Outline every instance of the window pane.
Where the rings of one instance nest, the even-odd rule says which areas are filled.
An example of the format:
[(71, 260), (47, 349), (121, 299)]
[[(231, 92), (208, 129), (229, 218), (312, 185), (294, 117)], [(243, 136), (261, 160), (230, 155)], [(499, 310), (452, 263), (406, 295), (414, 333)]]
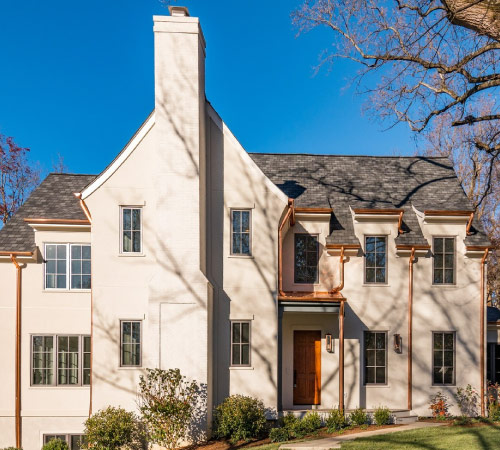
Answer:
[(133, 247), (133, 252), (141, 252), (141, 235), (139, 231), (134, 231), (133, 233), (132, 231)]
[(140, 338), (141, 334), (140, 327), (141, 326), (140, 322), (133, 322), (132, 325), (132, 342), (135, 343), (140, 343)]
[(56, 286), (56, 279), (55, 275), (47, 275), (46, 278), (46, 288), (50, 289), (54, 289)]
[(452, 333), (448, 333), (444, 334), (444, 348), (448, 350), (453, 350), (454, 344), (454, 337)]
[(375, 251), (375, 238), (373, 237), (366, 237), (366, 253), (373, 252)]
[(132, 212), (132, 229), (135, 230), (140, 230), (141, 228), (141, 210), (139, 209), (133, 209)]
[(439, 254), (435, 253), (434, 258), (434, 267), (437, 268), (443, 268), (443, 263), (444, 259), (443, 254)]
[(444, 379), (444, 384), (453, 384), (453, 368), (445, 368), (444, 370), (444, 374), (443, 381)]
[(250, 237), (249, 233), (242, 233), (241, 236), (241, 253), (245, 254), (246, 255), (250, 254)]
[(55, 274), (56, 272), (56, 261), (54, 260), (48, 260), (46, 264), (46, 273), (49, 274)]
[(375, 267), (375, 253), (367, 253), (366, 256), (366, 267), (371, 267), (369, 268)]
[(239, 233), (234, 233), (233, 236), (233, 248), (232, 246), (233, 253), (237, 254), (241, 253), (241, 234)]
[(83, 245), (85, 246), (82, 246), (82, 258), (85, 259), (90, 260), (91, 258), (91, 246), (87, 245)]
[(436, 384), (443, 384), (443, 379), (442, 368), (440, 367), (435, 367), (433, 373), (433, 383)]
[(80, 274), (81, 274), (82, 270), (82, 267), (81, 260), (72, 260), (71, 263), (71, 271), (73, 275)]
[(379, 269), (381, 268), (377, 268), (376, 271), (376, 282), (379, 283), (384, 283), (385, 281), (385, 268)]
[(366, 271), (366, 282), (375, 282), (375, 269), (371, 268), (367, 268)]
[(130, 343), (131, 341), (131, 322), (122, 322), (122, 342), (125, 343)]
[(66, 259), (66, 245), (57, 245), (57, 259)]
[(446, 269), (445, 271), (445, 275), (444, 282), (448, 284), (452, 284), (454, 281), (453, 273), (453, 269)]
[(377, 349), (385, 349), (385, 333), (376, 333), (376, 345)]
[(377, 253), (376, 256), (376, 266), (379, 267), (385, 267), (385, 261), (386, 257), (385, 253)]
[(238, 233), (241, 231), (241, 212), (239, 211), (233, 211), (233, 232)]
[(127, 208), (125, 208), (122, 210), (123, 218), (123, 229), (124, 231), (128, 231), (131, 230), (131, 210)]
[(385, 382), (385, 367), (377, 367), (376, 370), (376, 382), (384, 384)]
[(446, 238), (445, 241), (445, 251), (448, 253), (453, 253), (454, 251), (454, 239), (450, 238)]
[(91, 279), (90, 275), (83, 275), (82, 278), (82, 283), (81, 288), (84, 289), (90, 289), (91, 287)]
[(244, 232), (250, 232), (250, 215), (249, 211), (242, 211), (241, 216), (242, 221), (241, 226), (241, 231)]
[(443, 239), (441, 238), (435, 238), (434, 241), (434, 248), (435, 252), (443, 252)]
[(235, 343), (240, 343), (241, 341), (240, 334), (240, 330), (241, 324), (239, 323), (233, 323), (233, 338), (232, 342)]
[(244, 365), (249, 365), (250, 363), (250, 356), (249, 352), (250, 346), (247, 344), (243, 344), (241, 347), (241, 364)]
[(82, 266), (81, 273), (84, 274), (90, 275), (91, 273), (91, 262), (89, 261), (84, 261), (86, 260), (82, 261)]
[(365, 347), (368, 349), (375, 349), (375, 335), (374, 333), (366, 332), (365, 335)]
[(46, 256), (45, 254), (46, 259), (55, 259), (56, 257), (56, 246), (54, 245), (47, 245), (46, 248)]
[(66, 260), (58, 260), (57, 263), (57, 273), (60, 274), (65, 274), (66, 272)]
[(82, 255), (81, 248), (81, 246), (77, 245), (72, 245), (71, 248), (71, 255), (72, 259), (81, 259)]
[(57, 278), (57, 288), (62, 289), (66, 288), (66, 276), (64, 275), (58, 275)]
[(439, 269), (435, 269), (434, 272), (434, 283), (436, 284), (443, 283), (443, 270)]
[(368, 366), (375, 366), (375, 351), (371, 350), (366, 350), (365, 355), (365, 364)]
[(376, 365), (379, 366), (385, 366), (385, 350), (377, 350), (376, 353)]
[(81, 276), (79, 275), (72, 275), (71, 280), (71, 289), (81, 289), (82, 287), (81, 280)]
[(232, 364), (235, 365), (239, 365), (240, 363), (240, 345), (238, 344), (233, 344), (232, 347)]
[(443, 365), (446, 366), (451, 367), (454, 365), (453, 351), (445, 351), (444, 354), (444, 361)]
[(445, 267), (451, 269), (454, 267), (454, 255), (452, 254), (446, 254), (445, 257)]
[(434, 366), (442, 366), (443, 364), (443, 352), (440, 350), (435, 350), (434, 353), (434, 357), (433, 362)]
[(375, 367), (366, 367), (365, 370), (365, 382), (368, 383), (375, 383)]
[(123, 234), (123, 251), (126, 252), (131, 252), (132, 250), (132, 243), (131, 232), (129, 231), (125, 231)]
[(241, 342), (244, 343), (249, 343), (249, 323), (247, 322), (245, 322), (241, 324), (242, 337)]
[(318, 279), (318, 245), (316, 236), (300, 234), (295, 234), (295, 250), (294, 261), (295, 283), (316, 283)]

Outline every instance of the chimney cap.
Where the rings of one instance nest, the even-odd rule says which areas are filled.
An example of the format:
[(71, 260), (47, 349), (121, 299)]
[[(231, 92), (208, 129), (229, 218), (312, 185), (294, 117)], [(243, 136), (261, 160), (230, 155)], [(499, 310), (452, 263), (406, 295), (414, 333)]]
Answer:
[(169, 5), (168, 7), (170, 15), (172, 16), (179, 17), (188, 17), (190, 16), (188, 8), (183, 6), (175, 6)]

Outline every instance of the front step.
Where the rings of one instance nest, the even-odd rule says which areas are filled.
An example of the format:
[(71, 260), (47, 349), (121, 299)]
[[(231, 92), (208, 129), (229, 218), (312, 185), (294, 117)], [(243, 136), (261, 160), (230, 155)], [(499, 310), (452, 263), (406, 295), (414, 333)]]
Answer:
[(393, 410), (392, 415), (394, 419), (394, 423), (403, 425), (410, 424), (414, 423), (418, 421), (418, 416), (410, 411), (408, 410), (401, 410), (399, 411), (394, 411)]

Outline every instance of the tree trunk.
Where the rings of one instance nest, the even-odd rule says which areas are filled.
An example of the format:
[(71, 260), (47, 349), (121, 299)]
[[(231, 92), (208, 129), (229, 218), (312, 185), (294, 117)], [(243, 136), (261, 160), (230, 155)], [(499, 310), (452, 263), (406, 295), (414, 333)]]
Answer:
[(500, 0), (441, 0), (448, 11), (450, 21), (454, 24), (476, 31), (480, 34), (488, 36), (495, 40), (500, 41)]

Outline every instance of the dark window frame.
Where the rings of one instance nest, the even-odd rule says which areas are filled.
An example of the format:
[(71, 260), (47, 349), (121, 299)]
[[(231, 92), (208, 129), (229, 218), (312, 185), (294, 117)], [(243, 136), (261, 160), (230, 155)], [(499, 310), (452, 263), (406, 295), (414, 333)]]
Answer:
[[(432, 237), (432, 286), (452, 286), (456, 285), (456, 265), (457, 261), (456, 236), (445, 236), (437, 235)], [(446, 255), (451, 253), (445, 251), (446, 240), (453, 240), (453, 280), (450, 284), (445, 282), (445, 272), (447, 269), (445, 261), (446, 261)], [(437, 269), (443, 271), (443, 282), (436, 282), (435, 278), (436, 264), (436, 246), (435, 244), (437, 239), (443, 240), (443, 253), (438, 253), (443, 255), (443, 267)]]
[[(363, 280), (363, 284), (370, 285), (388, 285), (388, 239), (387, 235), (365, 235), (364, 244), (364, 265)], [(377, 266), (376, 259), (377, 255), (376, 246), (376, 239), (374, 245), (375, 245), (374, 252), (367, 252), (367, 239), (371, 238), (375, 239), (380, 238), (384, 239), (385, 249), (384, 253), (385, 257), (385, 262), (384, 267), (380, 266)], [(373, 267), (367, 267), (367, 253), (373, 253), (375, 260)], [(381, 269), (384, 268), (384, 281), (376, 281), (376, 277), (377, 269)], [(375, 281), (367, 281), (367, 269), (374, 269), (374, 273)]]
[[(248, 257), (252, 256), (252, 208), (231, 208), (230, 211), (230, 256), (241, 256)], [(249, 253), (239, 252), (235, 252), (233, 245), (233, 236), (237, 233), (242, 235), (247, 233), (249, 236)], [(242, 230), (242, 222), (240, 218), (240, 230), (235, 232), (234, 227), (234, 221), (233, 212), (248, 213), (249, 217), (249, 228), (248, 232)], [(242, 245), (239, 246), (242, 248)]]
[[(120, 367), (127, 368), (138, 368), (142, 367), (143, 359), (143, 321), (139, 319), (120, 319), (120, 339), (119, 343), (120, 359)], [(139, 323), (140, 327), (140, 340), (138, 345), (139, 349), (139, 364), (123, 364), (124, 357), (123, 350), (124, 350), (123, 343), (124, 345), (123, 338), (123, 323)]]
[[(388, 384), (388, 330), (363, 330), (363, 350), (362, 354), (363, 362), (363, 386), (387, 386)], [(376, 363), (376, 352), (375, 355), (375, 365), (367, 365), (366, 360), (366, 351), (375, 351), (378, 349), (366, 349), (366, 334), (375, 334), (375, 346), (376, 344), (376, 334), (383, 334), (385, 338), (385, 349), (384, 347), (385, 355), (384, 366), (378, 365)], [(376, 374), (376, 369), (379, 367), (384, 367), (385, 371), (384, 378), (385, 378), (384, 382), (376, 382), (377, 377)], [(367, 367), (375, 367), (375, 382), (367, 382)]]
[[(83, 355), (84, 343), (85, 337), (90, 339), (90, 335), (68, 334), (59, 334), (35, 333), (30, 335), (30, 386), (35, 388), (52, 387), (86, 387), (90, 386), (90, 378), (88, 383), (84, 383), (84, 369), (90, 370), (90, 367), (86, 368), (83, 367), (84, 361)], [(64, 383), (59, 383), (59, 337), (78, 337), (78, 383), (74, 384)], [(33, 342), (35, 337), (52, 337), (52, 383), (36, 384), (34, 382), (34, 347)]]
[[(432, 369), (431, 372), (431, 376), (432, 386), (455, 386), (456, 384), (456, 331), (432, 331), (432, 338), (431, 345), (432, 343), (431, 364)], [(444, 339), (446, 334), (451, 334), (453, 337), (453, 367), (452, 365), (453, 373), (453, 379), (451, 383), (444, 383), (444, 373), (443, 376), (443, 383), (436, 383), (434, 379), (434, 371), (436, 367), (446, 368), (444, 367), (451, 367), (444, 365), (444, 354), (446, 350), (444, 348)], [(443, 333), (443, 347), (441, 350), (442, 352), (443, 362), (441, 366), (436, 366), (434, 363), (434, 352), (440, 350), (435, 348), (435, 335)]]
[[(319, 262), (320, 258), (319, 249), (319, 234), (301, 233), (294, 233), (294, 284), (310, 285), (314, 285), (319, 284)], [(316, 243), (316, 276), (314, 281), (298, 281), (297, 274), (297, 239), (300, 237), (305, 237), (314, 238)], [(306, 267), (313, 267), (307, 264), (307, 253), (314, 253), (311, 251), (306, 250), (305, 261), (306, 259)]]
[[(251, 320), (231, 320), (230, 323), (230, 367), (252, 367), (252, 327)], [(248, 344), (242, 342), (242, 333), (240, 327), (240, 342), (233, 342), (233, 324), (243, 324), (248, 324), (249, 329), (248, 348), (249, 346), (248, 355), (248, 364), (241, 364), (242, 354), (241, 347)], [(233, 345), (240, 345), (240, 364), (233, 363)]]

